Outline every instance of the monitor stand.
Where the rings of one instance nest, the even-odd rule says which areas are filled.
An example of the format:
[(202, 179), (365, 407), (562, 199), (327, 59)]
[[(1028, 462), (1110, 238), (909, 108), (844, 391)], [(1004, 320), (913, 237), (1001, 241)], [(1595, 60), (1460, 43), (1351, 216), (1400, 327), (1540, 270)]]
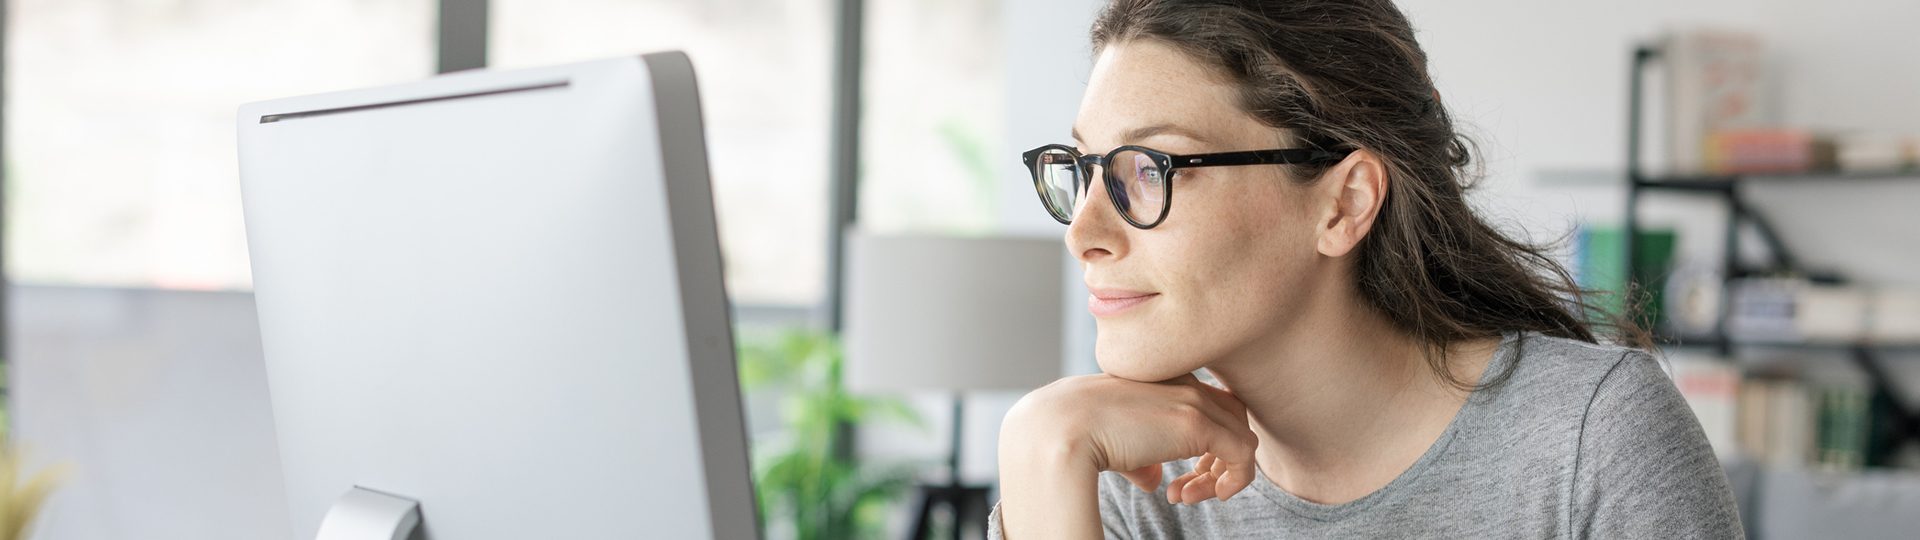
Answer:
[(324, 517), (317, 533), (316, 540), (406, 540), (421, 521), (417, 501), (356, 486), (339, 498)]

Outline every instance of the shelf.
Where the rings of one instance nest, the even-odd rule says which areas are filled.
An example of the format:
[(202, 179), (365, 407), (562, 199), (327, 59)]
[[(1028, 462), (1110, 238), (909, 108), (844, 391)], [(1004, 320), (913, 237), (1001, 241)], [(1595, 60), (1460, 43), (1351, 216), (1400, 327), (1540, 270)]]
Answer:
[(1847, 171), (1813, 171), (1793, 173), (1762, 173), (1679, 175), (1644, 177), (1633, 181), (1637, 187), (1689, 191), (1725, 191), (1740, 183), (1749, 182), (1807, 182), (1905, 180), (1920, 180), (1920, 168)]
[[(1820, 351), (1847, 351), (1863, 349), (1879, 352), (1902, 354), (1920, 353), (1920, 342), (1909, 343), (1841, 342), (1831, 342), (1749, 341), (1737, 340), (1730, 343), (1733, 348), (1760, 349), (1786, 349)], [(1655, 345), (1662, 348), (1711, 348), (1719, 346), (1717, 339), (1710, 336), (1686, 336), (1682, 337), (1660, 336), (1655, 338)]]

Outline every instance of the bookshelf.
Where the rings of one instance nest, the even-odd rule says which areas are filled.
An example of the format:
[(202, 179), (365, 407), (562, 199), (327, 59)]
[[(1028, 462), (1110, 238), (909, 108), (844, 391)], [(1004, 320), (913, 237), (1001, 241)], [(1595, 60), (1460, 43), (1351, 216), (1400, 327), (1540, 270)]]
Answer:
[[(1731, 358), (1737, 349), (1760, 348), (1791, 348), (1843, 352), (1868, 378), (1874, 408), (1885, 411), (1891, 435), (1886, 442), (1869, 449), (1868, 463), (1877, 463), (1905, 441), (1920, 439), (1920, 414), (1895, 385), (1884, 365), (1887, 355), (1920, 353), (1920, 343), (1742, 341), (1731, 336), (1727, 328), (1733, 300), (1732, 282), (1743, 278), (1776, 275), (1801, 275), (1823, 283), (1846, 283), (1846, 276), (1813, 272), (1799, 261), (1770, 221), (1743, 196), (1743, 187), (1755, 183), (1792, 182), (1820, 182), (1835, 186), (1885, 182), (1920, 182), (1920, 168), (1858, 171), (1815, 171), (1790, 173), (1698, 175), (1649, 174), (1642, 164), (1644, 72), (1661, 57), (1662, 50), (1645, 44), (1635, 48), (1630, 66), (1626, 168), (1628, 181), (1623, 220), (1623, 250), (1628, 291), (1639, 291), (1635, 239), (1640, 230), (1639, 205), (1643, 198), (1673, 192), (1705, 194), (1719, 199), (1728, 209), (1720, 266), (1722, 278), (1719, 311), (1711, 332), (1704, 335), (1656, 335), (1656, 343), (1663, 347), (1711, 347), (1721, 358)], [(1750, 227), (1766, 248), (1767, 262), (1759, 267), (1743, 266), (1739, 242), (1744, 227)]]

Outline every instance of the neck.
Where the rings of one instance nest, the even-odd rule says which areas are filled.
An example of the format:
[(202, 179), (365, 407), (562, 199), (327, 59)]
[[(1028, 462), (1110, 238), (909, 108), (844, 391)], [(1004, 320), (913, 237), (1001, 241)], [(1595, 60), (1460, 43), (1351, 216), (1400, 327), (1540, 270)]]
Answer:
[[(1357, 297), (1354, 287), (1315, 287), (1319, 291), (1342, 291), (1309, 298), (1301, 319), (1207, 368), (1245, 404), (1259, 442), (1257, 457), (1261, 472), (1292, 494), (1311, 501), (1330, 504), (1352, 501), (1384, 486), (1413, 464), (1440, 437), (1469, 394), (1448, 384), (1429, 368), (1418, 341), (1400, 331)], [(1477, 380), (1498, 339), (1466, 344), (1448, 352), (1458, 378)]]

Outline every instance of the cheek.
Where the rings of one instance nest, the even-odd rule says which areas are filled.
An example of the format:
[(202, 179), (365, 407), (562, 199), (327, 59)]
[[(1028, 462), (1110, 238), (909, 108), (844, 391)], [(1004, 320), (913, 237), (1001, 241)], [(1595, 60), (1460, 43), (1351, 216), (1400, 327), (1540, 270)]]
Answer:
[(1293, 303), (1292, 298), (1300, 293), (1304, 270), (1312, 262), (1313, 252), (1303, 223), (1286, 204), (1270, 200), (1261, 204), (1240, 201), (1232, 206), (1236, 209), (1220, 213), (1210, 232), (1194, 240), (1188, 260), (1192, 261), (1180, 282), (1188, 305), (1189, 320), (1183, 321), (1196, 336), (1208, 336), (1215, 341), (1240, 341), (1251, 331), (1260, 331), (1273, 325), (1277, 314)]
[(1170, 251), (1180, 251), (1181, 269), (1178, 276), (1168, 276), (1197, 302), (1206, 302), (1205, 309), (1230, 310), (1243, 313), (1271, 303), (1276, 293), (1295, 288), (1303, 268), (1313, 260), (1310, 218), (1306, 217), (1299, 202), (1305, 191), (1286, 185), (1286, 179), (1266, 174), (1223, 179), (1208, 186), (1216, 188), (1196, 195), (1195, 206), (1204, 206), (1205, 211), (1192, 222), (1178, 246), (1168, 246)]
[(1301, 292), (1304, 271), (1313, 259), (1308, 220), (1301, 218), (1285, 185), (1265, 189), (1246, 189), (1230, 194), (1202, 193), (1176, 198), (1175, 212), (1189, 212), (1175, 223), (1170, 216), (1166, 229), (1140, 236), (1134, 252), (1154, 269), (1155, 281), (1165, 300), (1147, 319), (1100, 324), (1096, 355), (1105, 373), (1136, 380), (1163, 380), (1198, 369), (1284, 323)]

